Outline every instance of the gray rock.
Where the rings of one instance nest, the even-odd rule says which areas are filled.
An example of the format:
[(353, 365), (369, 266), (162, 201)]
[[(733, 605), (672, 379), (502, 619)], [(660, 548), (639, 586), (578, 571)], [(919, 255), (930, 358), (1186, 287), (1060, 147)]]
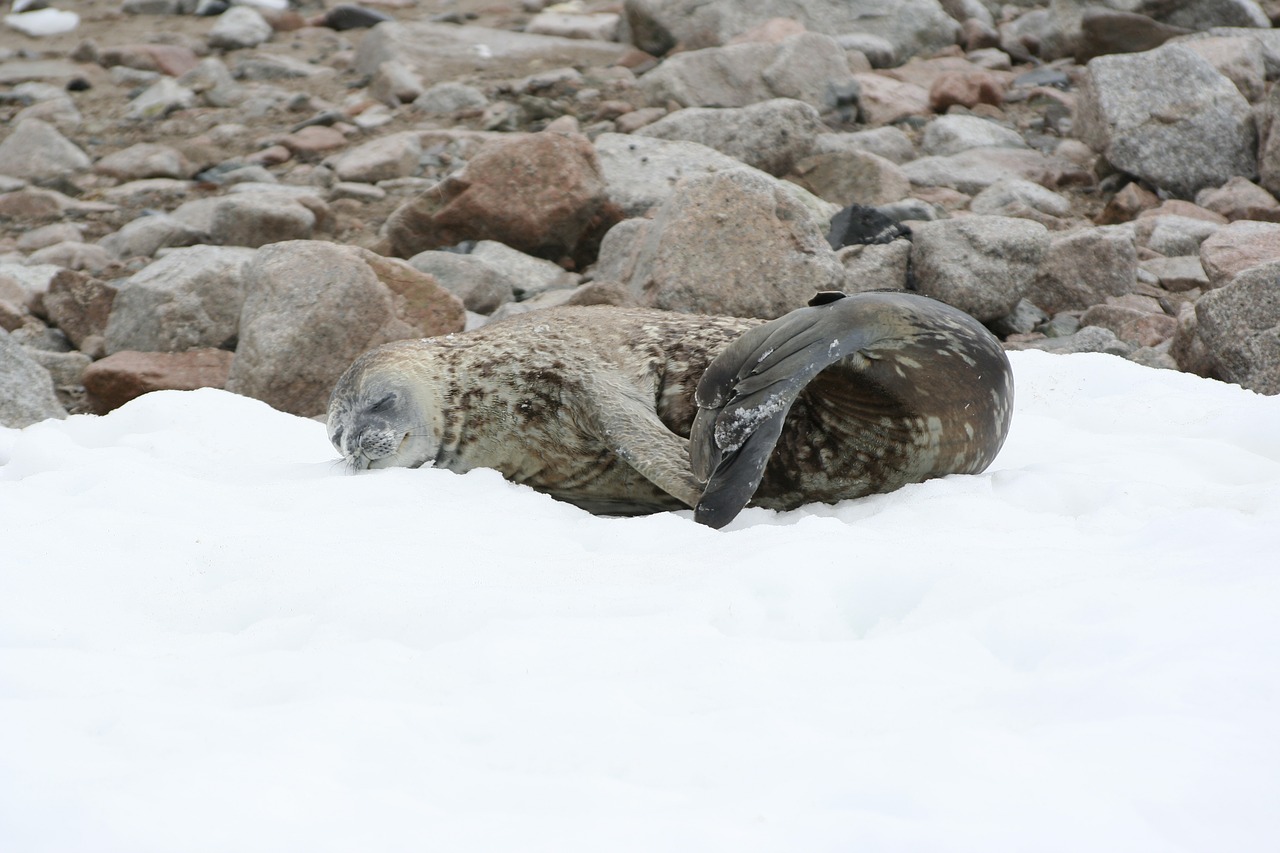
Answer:
[(210, 232), (211, 241), (224, 245), (258, 247), (271, 243), (293, 240), (304, 240), (311, 237), (317, 224), (317, 217), (311, 208), (295, 199), (283, 194), (253, 191), (231, 194), (222, 198), (214, 208)]
[(843, 206), (857, 204), (874, 206), (900, 200), (910, 192), (911, 182), (897, 164), (869, 152), (853, 150), (818, 154), (800, 161), (795, 165), (791, 179), (824, 200)]
[(899, 128), (892, 126), (885, 126), (856, 132), (823, 134), (816, 139), (815, 153), (834, 153), (846, 151), (865, 151), (899, 164), (915, 159), (916, 153), (911, 139)]
[(580, 66), (599, 67), (610, 65), (626, 52), (627, 46), (617, 43), (512, 32), (482, 27), (415, 22), (411, 23), (383, 23), (367, 31), (357, 49), (355, 68), (357, 73), (372, 77), (382, 63), (395, 60), (410, 66), (425, 80), (452, 80), (467, 75), (499, 73), (508, 78), (529, 74), (548, 68)]
[(778, 16), (785, 16), (799, 22), (809, 31), (834, 36), (844, 34), (866, 34), (880, 37), (891, 43), (898, 62), (916, 54), (927, 54), (955, 44), (959, 33), (959, 24), (944, 12), (936, 0), (897, 0), (891, 4), (883, 0), (792, 0), (783, 6), (751, 0), (723, 0), (713, 3), (690, 3), (685, 0), (624, 0), (624, 16), (632, 42), (648, 52), (661, 55), (679, 44), (686, 48), (697, 48), (724, 44), (731, 38)]
[(616, 40), (620, 24), (620, 15), (613, 13), (583, 14), (568, 12), (544, 10), (540, 12), (526, 25), (525, 32), (529, 33), (569, 38), (608, 41)]
[(1258, 155), (1259, 184), (1268, 191), (1274, 194), (1280, 194), (1280, 86), (1273, 85), (1267, 97), (1259, 107), (1259, 123), (1260, 141)]
[(1160, 287), (1171, 292), (1185, 292), (1198, 288), (1202, 290), (1209, 288), (1209, 281), (1198, 256), (1176, 256), (1170, 257), (1151, 258), (1140, 263), (1140, 268), (1153, 275), (1158, 281)]
[(15, 125), (12, 130), (0, 145), (0, 174), (32, 181), (38, 181), (87, 170), (91, 164), (90, 157), (76, 145), (67, 139), (52, 125), (39, 119), (29, 118)]
[(1179, 39), (1178, 42), (1188, 42), (1203, 38), (1247, 38), (1257, 43), (1262, 49), (1266, 78), (1272, 81), (1280, 76), (1280, 29), (1270, 28), (1256, 28), (1255, 27), (1213, 27), (1202, 32), (1193, 33)]
[(483, 315), (490, 315), (500, 306), (515, 299), (514, 282), (506, 275), (479, 258), (453, 252), (430, 250), (416, 255), (408, 259), (408, 263), (416, 269), (433, 276), (446, 289), (460, 298), (468, 311)]
[(84, 371), (93, 361), (90, 357), (82, 352), (75, 351), (63, 353), (28, 349), (27, 353), (31, 358), (48, 371), (55, 390), (72, 389), (83, 385), (82, 378)]
[(1207, 60), (1218, 71), (1232, 81), (1245, 99), (1252, 103), (1261, 99), (1265, 93), (1266, 69), (1262, 44), (1254, 39), (1243, 37), (1219, 37), (1190, 40), (1181, 43)]
[(969, 115), (942, 115), (930, 122), (926, 127), (922, 138), (921, 149), (928, 156), (947, 156), (975, 148), (1014, 148), (1025, 149), (1030, 148), (1020, 134), (991, 120)]
[(369, 95), (384, 104), (394, 107), (413, 102), (425, 92), (426, 87), (422, 79), (414, 69), (402, 62), (393, 60), (382, 64), (367, 87)]
[(417, 174), (422, 148), (417, 132), (408, 131), (380, 137), (348, 150), (331, 159), (329, 163), (340, 181), (351, 181), (371, 183)]
[(1219, 288), (1231, 282), (1240, 273), (1252, 267), (1280, 260), (1280, 224), (1241, 220), (1222, 227), (1200, 245), (1200, 258), (1211, 288)]
[(256, 47), (270, 39), (273, 31), (271, 26), (254, 7), (246, 5), (234, 5), (221, 14), (217, 19), (207, 37), (208, 42), (211, 47), (227, 50), (233, 50)]
[(922, 223), (913, 227), (911, 263), (919, 291), (963, 310), (983, 322), (994, 320), (1010, 313), (1027, 292), (1051, 242), (1044, 226), (1027, 220), (1002, 217), (971, 216), (963, 218)]
[(1049, 320), (1049, 316), (1033, 303), (1024, 298), (1018, 302), (1010, 313), (993, 321), (989, 325), (993, 333), (1001, 337), (1006, 337), (1013, 334), (1026, 334), (1032, 331)]
[(173, 147), (152, 143), (138, 143), (103, 157), (94, 164), (94, 171), (124, 181), (132, 181), (151, 178), (187, 179), (195, 173), (192, 165), (182, 153)]
[(1251, 178), (1255, 173), (1257, 137), (1249, 105), (1232, 82), (1191, 49), (1176, 44), (1139, 54), (1103, 56), (1089, 62), (1077, 99), (1076, 130), (1080, 137), (1118, 169), (1134, 174), (1177, 197), (1192, 198), (1199, 189), (1220, 185), (1235, 174)]
[(774, 318), (806, 303), (816, 291), (842, 286), (846, 272), (826, 242), (827, 221), (812, 214), (778, 181), (759, 172), (743, 168), (692, 178), (681, 183), (649, 223), (630, 232), (634, 239), (630, 246), (609, 245), (610, 251), (629, 250), (630, 258), (619, 260), (603, 257), (608, 240), (602, 247), (601, 267), (631, 270), (625, 281), (636, 304), (677, 311)]
[(1152, 250), (1168, 257), (1189, 255), (1198, 256), (1201, 244), (1223, 226), (1219, 223), (1195, 217), (1165, 214), (1141, 217), (1134, 222), (1133, 227), (1138, 245)]
[(281, 410), (310, 417), (325, 411), (333, 384), (356, 357), (368, 349), (393, 340), (424, 337), (462, 330), (466, 315), (461, 301), (430, 277), (399, 260), (382, 257), (363, 249), (316, 241), (288, 241), (259, 248), (246, 269), (244, 303), (239, 323), (240, 337), (226, 389), (260, 399)]
[(135, 120), (155, 120), (160, 119), (177, 110), (193, 108), (197, 103), (197, 96), (193, 91), (182, 86), (172, 78), (162, 77), (132, 100), (126, 113), (127, 118)]
[(580, 283), (580, 276), (565, 270), (553, 262), (528, 255), (497, 241), (481, 240), (476, 243), (469, 254), (473, 258), (485, 263), (511, 281), (517, 298), (522, 299), (551, 290), (571, 289)]
[(54, 277), (43, 297), (42, 303), (45, 316), (63, 332), (74, 347), (95, 358), (105, 354), (105, 331), (118, 289), (115, 285), (71, 270), (63, 270)]
[(98, 245), (119, 260), (134, 257), (152, 257), (162, 248), (189, 246), (206, 241), (209, 235), (191, 227), (169, 214), (159, 213), (140, 217), (131, 221), (117, 231), (102, 238)]
[(847, 293), (906, 288), (911, 254), (911, 243), (903, 238), (888, 243), (851, 245), (842, 248), (836, 252), (845, 272), (842, 290)]
[(445, 81), (430, 87), (414, 100), (415, 108), (430, 115), (448, 115), (463, 109), (483, 109), (490, 102), (482, 91), (472, 86), (453, 81)]
[(1266, 14), (1255, 0), (1192, 0), (1188, 2), (1166, 3), (1159, 0), (1144, 0), (1142, 10), (1165, 23), (1197, 31), (1223, 27), (1237, 28), (1242, 27), (1268, 28), (1272, 25)]
[(784, 175), (813, 150), (816, 138), (827, 131), (817, 110), (808, 103), (788, 98), (777, 98), (740, 108), (690, 108), (677, 111), (636, 131), (635, 135), (671, 140), (691, 141), (712, 148), (755, 168), (776, 176)]
[(49, 418), (65, 418), (67, 413), (58, 402), (50, 372), (42, 366), (4, 329), (0, 327), (0, 426), (11, 428), (22, 428)]
[(336, 75), (336, 70), (331, 67), (312, 64), (302, 59), (274, 53), (255, 52), (248, 54), (240, 54), (235, 57), (232, 66), (233, 75), (238, 79), (250, 82), (293, 81)]
[(1104, 226), (1085, 229), (1053, 237), (1043, 261), (1025, 295), (1034, 304), (1051, 314), (1068, 310), (1083, 309), (1103, 301), (1110, 296), (1120, 296), (1132, 292), (1136, 284), (1137, 266), (1137, 249), (1132, 232), (1123, 226)]
[(195, 94), (209, 106), (219, 108), (235, 107), (245, 101), (249, 93), (245, 87), (236, 81), (230, 70), (221, 60), (214, 57), (207, 57), (199, 61), (196, 67), (180, 76), (177, 81), (183, 87)]
[(201, 245), (173, 250), (120, 284), (106, 328), (106, 352), (113, 353), (129, 350), (152, 352), (175, 352), (201, 348), (234, 349), (243, 299), (243, 281), (246, 266), (255, 256), (252, 249)]
[(1089, 307), (1080, 318), (1084, 327), (1097, 326), (1109, 329), (1120, 340), (1138, 347), (1154, 347), (1172, 339), (1178, 323), (1175, 318), (1162, 312), (1144, 310), (1118, 304), (1100, 304)]
[(1280, 262), (1274, 262), (1240, 272), (1228, 285), (1209, 292), (1195, 303), (1198, 334), (1215, 363), (1222, 378), (1263, 394), (1280, 394)]
[(1068, 226), (1071, 209), (1071, 204), (1068, 198), (1031, 181), (1008, 178), (994, 183), (979, 193), (970, 201), (969, 208), (975, 214), (1023, 218), (1038, 222), (1050, 229), (1060, 229)]
[(925, 156), (903, 165), (902, 169), (915, 186), (949, 187), (970, 195), (976, 194), (999, 181), (1010, 179), (1023, 179), (1046, 185), (1056, 185), (1061, 174), (1074, 168), (1069, 164), (1031, 149), (995, 148), (973, 148), (948, 156)]
[(639, 86), (651, 102), (660, 104), (672, 100), (686, 107), (740, 107), (776, 98), (789, 98), (803, 101), (821, 110), (835, 108), (843, 92), (856, 91), (857, 83), (850, 72), (845, 52), (832, 38), (814, 33), (805, 33), (789, 37), (780, 43), (747, 43), (690, 51), (673, 55), (640, 79)]
[(1004, 348), (1012, 350), (1038, 350), (1058, 354), (1091, 353), (1100, 353), (1127, 357), (1135, 350), (1134, 346), (1118, 339), (1111, 330), (1097, 326), (1085, 326), (1075, 333), (1064, 336), (1026, 342), (1006, 343)]

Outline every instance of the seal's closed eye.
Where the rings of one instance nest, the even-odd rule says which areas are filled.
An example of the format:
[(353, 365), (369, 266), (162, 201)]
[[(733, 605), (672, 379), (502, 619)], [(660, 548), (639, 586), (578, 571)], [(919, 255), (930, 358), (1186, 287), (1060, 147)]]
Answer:
[(396, 399), (395, 392), (387, 394), (376, 403), (371, 406), (368, 411), (372, 413), (379, 413), (387, 411), (392, 407)]

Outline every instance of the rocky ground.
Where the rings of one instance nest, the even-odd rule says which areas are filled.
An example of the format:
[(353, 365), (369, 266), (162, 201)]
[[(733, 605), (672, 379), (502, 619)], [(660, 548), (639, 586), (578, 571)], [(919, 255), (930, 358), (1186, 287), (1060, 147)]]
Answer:
[(635, 0), (569, 3), (399, 0), (359, 6), (265, 0), (227, 7), (216, 0), (54, 0), (80, 17), (73, 30), (50, 33), (53, 10), (20, 3), (0, 35), (0, 423), (14, 427), (67, 412), (106, 411), (152, 388), (226, 387), (303, 415), (319, 414), (336, 376), (364, 349), (392, 339), (453, 332), (514, 313), (565, 304), (640, 304), (680, 311), (774, 317), (805, 303), (816, 289), (915, 288), (972, 312), (1014, 348), (1104, 352), (1280, 394), (1280, 144), (1278, 3), (1249, 0), (1053, 0), (1045, 6), (978, 0), (902, 0), (887, 17), (879, 0)]

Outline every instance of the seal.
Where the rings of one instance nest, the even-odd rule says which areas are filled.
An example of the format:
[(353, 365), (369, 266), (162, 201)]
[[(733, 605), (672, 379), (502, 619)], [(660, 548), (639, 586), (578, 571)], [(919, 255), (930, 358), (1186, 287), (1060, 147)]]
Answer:
[(858, 497), (953, 473), (979, 473), (992, 463), (1010, 428), (1013, 392), (1012, 370), (998, 341), (977, 321), (955, 308), (916, 293), (890, 291), (854, 294), (826, 293), (777, 320), (687, 315), (640, 308), (572, 307), (530, 312), (465, 333), (385, 344), (360, 356), (335, 385), (328, 411), (329, 438), (353, 469), (431, 466), (462, 472), (482, 467), (598, 514), (638, 514), (692, 507), (696, 521), (719, 529), (749, 504), (780, 510)]

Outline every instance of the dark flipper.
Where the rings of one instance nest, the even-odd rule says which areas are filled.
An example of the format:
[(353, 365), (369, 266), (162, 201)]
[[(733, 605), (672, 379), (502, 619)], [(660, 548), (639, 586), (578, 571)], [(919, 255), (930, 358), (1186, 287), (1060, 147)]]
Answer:
[(843, 310), (846, 302), (834, 293), (823, 293), (806, 307), (746, 332), (710, 363), (697, 388), (696, 399), (699, 409), (689, 438), (693, 473), (707, 485), (695, 509), (695, 520), (717, 529), (729, 523), (751, 499), (759, 485), (794, 400), (810, 381), (827, 366), (875, 342), (886, 331), (873, 322), (857, 322), (859, 316), (868, 321), (867, 312)]

